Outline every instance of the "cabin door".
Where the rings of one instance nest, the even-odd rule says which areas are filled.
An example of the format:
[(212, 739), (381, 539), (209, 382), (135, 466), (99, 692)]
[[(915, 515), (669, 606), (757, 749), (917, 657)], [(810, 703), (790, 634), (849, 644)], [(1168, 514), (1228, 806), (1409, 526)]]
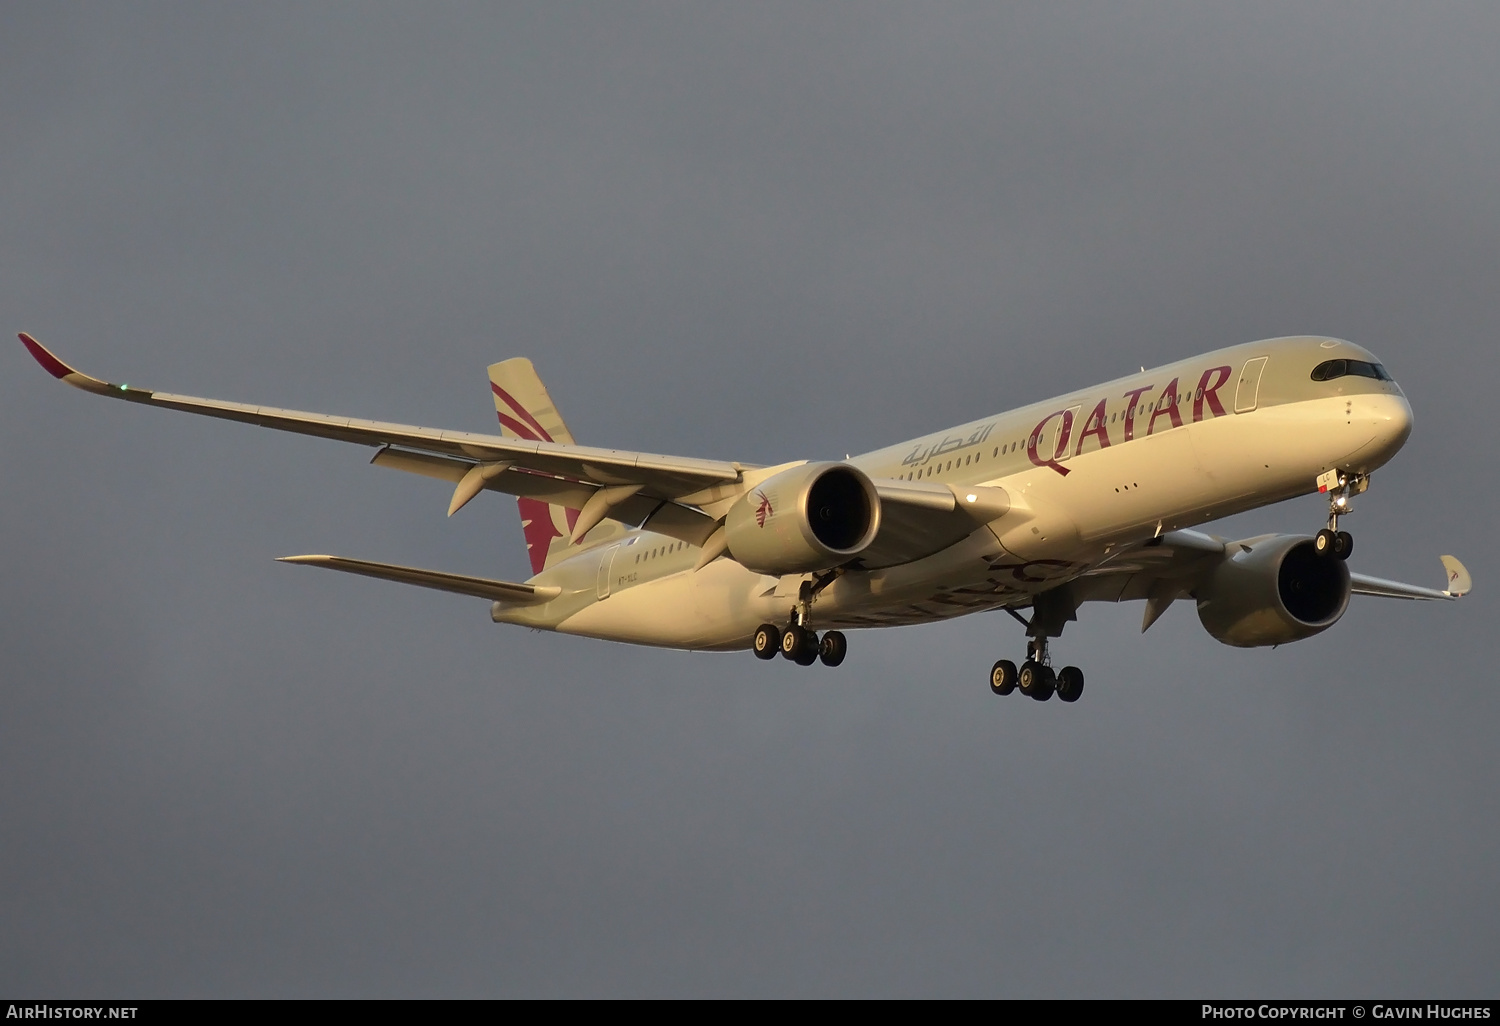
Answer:
[(1260, 382), (1268, 358), (1264, 356), (1248, 360), (1240, 372), (1235, 395), (1235, 413), (1245, 413), (1253, 411), (1257, 408)]
[(1077, 447), (1083, 424), (1078, 420), (1082, 407), (1076, 405), (1065, 411), (1063, 417), (1059, 418), (1057, 425), (1049, 431), (1049, 435), (1057, 439), (1044, 446), (1039, 446), (1038, 452), (1045, 459), (1050, 458), (1060, 462), (1068, 459)]
[(596, 589), (596, 597), (601, 600), (608, 598), (611, 592), (612, 574), (612, 565), (619, 547), (618, 545), (611, 545), (601, 555), (598, 571)]

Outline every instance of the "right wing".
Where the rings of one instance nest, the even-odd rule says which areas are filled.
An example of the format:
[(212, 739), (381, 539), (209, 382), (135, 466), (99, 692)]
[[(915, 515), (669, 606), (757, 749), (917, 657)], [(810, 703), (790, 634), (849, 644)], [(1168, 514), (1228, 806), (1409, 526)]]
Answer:
[[(1147, 630), (1175, 600), (1191, 596), (1198, 582), (1211, 572), (1232, 546), (1247, 546), (1260, 539), (1230, 542), (1194, 530), (1171, 531), (1155, 539), (1126, 547), (1066, 585), (1069, 599), (1075, 603), (1093, 600), (1115, 601), (1146, 600), (1141, 631)], [(1472, 586), (1471, 577), (1461, 562), (1451, 555), (1440, 556), (1450, 589), (1440, 591), (1351, 572), (1351, 594), (1415, 600), (1453, 600), (1468, 593)]]
[(1351, 591), (1356, 594), (1412, 600), (1454, 600), (1468, 593), (1472, 586), (1472, 579), (1468, 571), (1458, 559), (1450, 555), (1444, 555), (1440, 557), (1449, 587), (1445, 590), (1430, 589), (1364, 575), (1351, 573)]

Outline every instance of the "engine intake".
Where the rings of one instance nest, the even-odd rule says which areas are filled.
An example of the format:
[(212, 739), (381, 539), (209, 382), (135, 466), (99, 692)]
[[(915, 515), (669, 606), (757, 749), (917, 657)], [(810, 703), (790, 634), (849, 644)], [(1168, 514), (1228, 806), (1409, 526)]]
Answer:
[(732, 557), (755, 572), (777, 575), (823, 570), (845, 563), (869, 546), (879, 530), (881, 507), (874, 485), (864, 473), (846, 463), (807, 463), (772, 476), (731, 507), (725, 521), (726, 541)]
[(1257, 647), (1287, 643), (1316, 635), (1336, 623), (1346, 611), (1351, 591), (1350, 573), (1342, 560), (1318, 555), (1312, 539), (1302, 536), (1272, 536), (1229, 545), (1234, 555), (1225, 559), (1196, 591), (1199, 617), (1206, 630), (1220, 642), (1237, 647)]

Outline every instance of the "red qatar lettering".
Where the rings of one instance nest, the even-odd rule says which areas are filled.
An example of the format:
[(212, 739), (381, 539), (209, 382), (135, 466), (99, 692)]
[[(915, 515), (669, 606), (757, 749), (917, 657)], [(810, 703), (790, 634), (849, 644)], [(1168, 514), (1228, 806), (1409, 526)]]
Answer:
[(1153, 434), (1155, 421), (1161, 417), (1169, 417), (1172, 427), (1181, 427), (1183, 423), (1182, 418), (1178, 410), (1178, 400), (1177, 395), (1178, 379), (1174, 378), (1164, 389), (1155, 404), (1157, 408), (1151, 417), (1148, 426), (1147, 435)]
[(1124, 393), (1127, 402), (1124, 421), (1124, 441), (1128, 442), (1134, 438), (1134, 422), (1136, 410), (1141, 395), (1151, 389), (1153, 385), (1149, 385)]
[[(1195, 423), (1202, 420), (1203, 404), (1206, 399), (1214, 417), (1224, 416), (1226, 411), (1218, 397), (1217, 392), (1228, 380), (1232, 373), (1231, 366), (1218, 366), (1205, 371), (1200, 379), (1195, 395), (1193, 417)], [(1210, 378), (1217, 375), (1217, 380), (1210, 384)]]
[[(1039, 422), (1028, 437), (1027, 446), (1027, 454), (1032, 463), (1040, 467), (1049, 467), (1064, 476), (1071, 472), (1058, 462), (1058, 457), (1067, 451), (1067, 445), (1070, 439), (1073, 417), (1072, 410), (1060, 410), (1048, 415)], [(1039, 457), (1037, 446), (1046, 424), (1056, 417), (1063, 417), (1058, 438), (1052, 457), (1044, 460)]]
[(1106, 411), (1107, 400), (1101, 399), (1087, 419), (1078, 439), (1075, 455), (1081, 453), (1085, 441), (1092, 436), (1097, 438), (1101, 449), (1110, 445), (1107, 428)]

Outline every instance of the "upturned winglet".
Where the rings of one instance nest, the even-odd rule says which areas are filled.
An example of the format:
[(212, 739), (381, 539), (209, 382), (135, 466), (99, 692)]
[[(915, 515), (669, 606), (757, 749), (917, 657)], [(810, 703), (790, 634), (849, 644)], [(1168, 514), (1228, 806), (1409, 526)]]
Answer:
[(36, 361), (52, 376), (78, 388), (99, 394), (123, 393), (128, 390), (127, 386), (116, 386), (84, 374), (69, 366), (27, 333), (21, 332), (18, 336), (22, 344)]
[(1448, 587), (1445, 593), (1452, 597), (1456, 598), (1466, 594), (1472, 589), (1472, 579), (1468, 571), (1458, 559), (1450, 555), (1441, 555), (1440, 559), (1444, 567), (1447, 577)]
[(1472, 581), (1470, 574), (1461, 562), (1451, 555), (1441, 555), (1440, 559), (1443, 566), (1448, 587), (1444, 590), (1421, 587), (1354, 573), (1350, 574), (1352, 592), (1356, 594), (1415, 600), (1456, 600), (1471, 591)]

